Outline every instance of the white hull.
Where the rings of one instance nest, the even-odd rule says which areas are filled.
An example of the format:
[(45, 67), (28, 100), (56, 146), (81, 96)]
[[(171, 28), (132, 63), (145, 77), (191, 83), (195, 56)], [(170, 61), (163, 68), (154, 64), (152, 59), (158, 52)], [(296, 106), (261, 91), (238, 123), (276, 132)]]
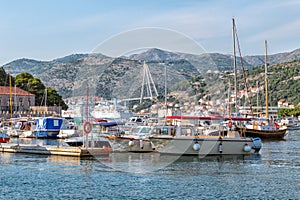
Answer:
[(141, 139), (133, 137), (129, 136), (131, 135), (128, 135), (124, 136), (113, 136), (109, 137), (109, 139), (112, 149), (113, 152), (138, 152), (140, 153), (153, 152), (155, 149), (152, 143), (147, 139)]
[(64, 140), (64, 142), (70, 146), (82, 146), (87, 143), (88, 147), (97, 148), (111, 148), (109, 141), (107, 138), (99, 136), (98, 137), (96, 136), (94, 137), (88, 136), (88, 142), (86, 141), (86, 137), (84, 136), (80, 137), (74, 137), (67, 139)]
[(79, 132), (78, 130), (70, 129), (66, 129), (64, 130), (60, 130), (58, 136), (56, 137), (63, 139), (69, 138), (72, 137), (77, 137), (79, 136)]
[(97, 119), (120, 119), (121, 117), (119, 112), (115, 111), (99, 111), (95, 110), (91, 112), (92, 117), (96, 118)]
[[(202, 156), (209, 155), (246, 155), (250, 154), (255, 153), (255, 149), (251, 147), (253, 147), (253, 140), (250, 138), (227, 138), (223, 137), (221, 140), (219, 137), (208, 136), (210, 137), (201, 137), (203, 136), (197, 137), (170, 137), (166, 136), (162, 137), (158, 136), (154, 136), (149, 138), (152, 141), (158, 152), (166, 154), (185, 155), (204, 155)], [(199, 143), (198, 148), (194, 143)], [(257, 153), (259, 150), (257, 148)]]

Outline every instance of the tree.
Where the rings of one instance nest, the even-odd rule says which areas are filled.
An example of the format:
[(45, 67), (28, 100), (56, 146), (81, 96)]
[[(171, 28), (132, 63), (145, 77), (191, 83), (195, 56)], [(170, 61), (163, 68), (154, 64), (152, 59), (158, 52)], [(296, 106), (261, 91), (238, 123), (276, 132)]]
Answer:
[[(16, 86), (35, 95), (35, 105), (40, 106), (45, 103), (44, 102), (45, 96), (45, 91), (46, 87), (45, 86), (41, 81), (40, 79), (34, 77), (30, 74), (26, 72), (25, 72), (16, 76)], [(52, 88), (47, 88), (47, 100), (46, 105), (49, 106), (61, 106), (64, 111), (68, 108), (64, 101), (63, 101), (61, 96)]]
[(50, 105), (57, 106), (61, 106), (63, 110), (66, 110), (68, 107), (62, 99), (62, 97), (58, 94), (56, 90), (52, 88), (47, 88), (47, 106), (48, 104)]
[(35, 104), (37, 105), (41, 105), (45, 89), (45, 85), (37, 78), (35, 78), (30, 74), (26, 72), (25, 72), (16, 76), (16, 86), (35, 95)]
[(11, 82), (12, 80), (11, 84), (13, 85), (15, 84), (15, 80), (13, 76), (7, 74), (2, 66), (0, 69), (0, 86), (9, 86), (9, 77), (11, 77)]

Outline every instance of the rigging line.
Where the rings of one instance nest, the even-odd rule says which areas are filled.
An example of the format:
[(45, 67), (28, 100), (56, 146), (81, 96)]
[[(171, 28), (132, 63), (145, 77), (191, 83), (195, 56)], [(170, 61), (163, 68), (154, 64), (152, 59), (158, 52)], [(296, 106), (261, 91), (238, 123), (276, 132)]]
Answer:
[(253, 111), (250, 97), (249, 88), (246, 76), (243, 60), (241, 52), (240, 45), (237, 32), (236, 26), (234, 23), (235, 31), (236, 39), (238, 47), (239, 54), (240, 58), (240, 60), (242, 67), (243, 76), (245, 85), (248, 98), (247, 97), (250, 109), (251, 115), (253, 115)]

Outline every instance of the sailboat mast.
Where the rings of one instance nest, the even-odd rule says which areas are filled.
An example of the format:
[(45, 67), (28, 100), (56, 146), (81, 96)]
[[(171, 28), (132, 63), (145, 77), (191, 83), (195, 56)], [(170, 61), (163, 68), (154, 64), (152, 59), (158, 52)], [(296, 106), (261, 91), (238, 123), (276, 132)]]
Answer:
[(235, 30), (235, 21), (233, 17), (232, 21), (233, 25), (232, 23), (232, 30), (233, 44), (233, 48), (234, 64), (234, 90), (235, 96), (234, 94), (235, 109), (235, 113), (237, 116), (237, 69), (236, 52), (236, 46), (235, 41), (236, 43), (235, 35), (236, 31)]
[(47, 106), (47, 88), (45, 88), (45, 100), (44, 105), (46, 109)]
[(269, 102), (268, 101), (268, 59), (267, 44), (267, 40), (265, 40), (265, 85), (266, 95), (265, 93), (266, 97), (266, 116), (267, 120), (269, 118), (268, 107)]
[(85, 109), (86, 113), (86, 121), (89, 121), (89, 86), (87, 82), (86, 87), (86, 111)]
[(233, 28), (234, 32), (235, 36), (236, 36), (236, 40), (239, 53), (240, 61), (242, 68), (242, 70), (244, 81), (245, 86), (247, 95), (248, 96), (247, 100), (248, 98), (248, 103), (250, 108), (250, 112), (252, 116), (253, 115), (253, 111), (251, 101), (249, 94), (249, 89), (246, 76), (245, 68), (243, 63), (243, 59), (242, 57), (240, 45), (237, 32), (236, 28), (235, 23), (233, 23), (234, 29)]
[(165, 104), (166, 110), (165, 117), (166, 117), (168, 113), (167, 98), (167, 69), (165, 64), (165, 72), (164, 70), (165, 76), (165, 84), (164, 82), (165, 86)]
[(12, 99), (12, 82), (10, 72), (10, 65), (9, 68), (9, 80), (10, 94), (9, 102), (10, 112), (10, 119), (12, 119), (12, 108), (13, 104)]
[(231, 85), (230, 80), (229, 78), (228, 86), (229, 90), (228, 88), (228, 116), (232, 115), (231, 114)]

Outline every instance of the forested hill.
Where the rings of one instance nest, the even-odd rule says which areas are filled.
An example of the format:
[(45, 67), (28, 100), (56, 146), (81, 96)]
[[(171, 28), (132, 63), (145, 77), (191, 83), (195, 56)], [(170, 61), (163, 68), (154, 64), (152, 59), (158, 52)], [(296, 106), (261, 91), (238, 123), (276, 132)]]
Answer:
[[(292, 61), (268, 66), (269, 97), (271, 101), (270, 104), (274, 106), (277, 105), (277, 101), (280, 99), (286, 99), (286, 101), (290, 102), (297, 106), (300, 101), (300, 59)], [(264, 78), (265, 74), (265, 66), (264, 65), (253, 68), (253, 70), (249, 70), (247, 75), (249, 83), (252, 87), (256, 87), (257, 84), (262, 87), (264, 87), (265, 82)], [(260, 95), (260, 100), (264, 95)]]

